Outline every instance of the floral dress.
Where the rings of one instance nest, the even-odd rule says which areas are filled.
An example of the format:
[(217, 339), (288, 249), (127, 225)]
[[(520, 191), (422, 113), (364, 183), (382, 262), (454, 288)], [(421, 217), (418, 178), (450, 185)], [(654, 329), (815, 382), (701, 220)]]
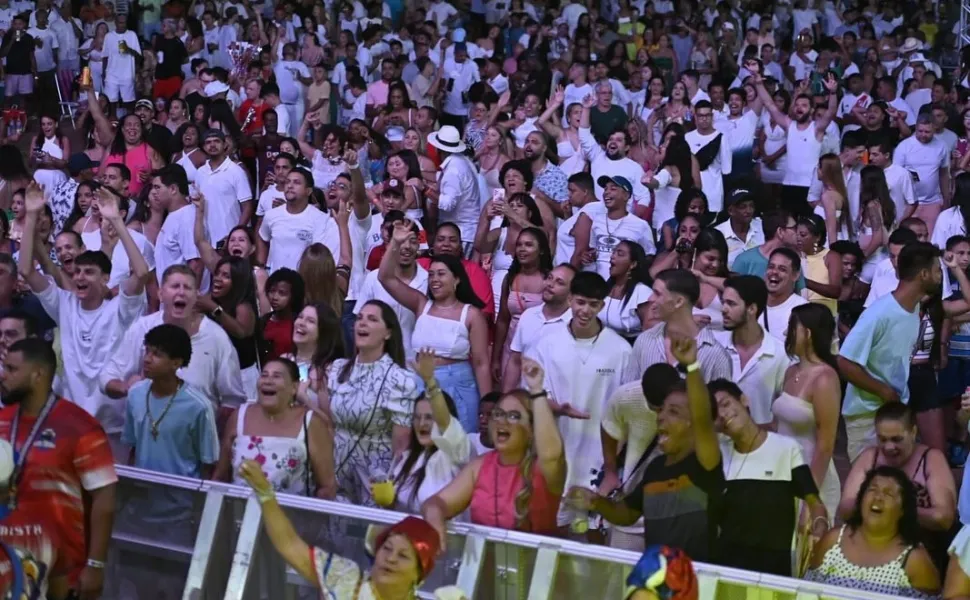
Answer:
[(260, 464), (264, 474), (276, 492), (298, 495), (308, 495), (310, 484), (310, 471), (306, 435), (313, 412), (308, 410), (304, 418), (304, 426), (296, 438), (269, 436), (253, 436), (244, 434), (245, 413), (250, 404), (244, 404), (238, 409), (237, 424), (237, 434), (233, 442), (232, 453), (233, 473), (238, 473), (243, 460), (252, 460)]
[(334, 430), (334, 458), (336, 467), (337, 501), (363, 506), (377, 507), (370, 493), (370, 480), (373, 475), (391, 473), (393, 456), (392, 443), (393, 425), (411, 428), (411, 415), (414, 403), (420, 395), (415, 377), (406, 369), (397, 364), (385, 353), (381, 358), (372, 363), (354, 363), (345, 382), (339, 380), (348, 359), (335, 360), (328, 371), (328, 384), (331, 414)]

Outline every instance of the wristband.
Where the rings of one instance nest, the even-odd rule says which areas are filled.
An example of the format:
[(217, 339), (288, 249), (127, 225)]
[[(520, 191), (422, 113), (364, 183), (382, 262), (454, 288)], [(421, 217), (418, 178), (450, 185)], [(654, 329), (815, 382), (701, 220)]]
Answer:
[(533, 394), (529, 394), (529, 399), (534, 400), (543, 397), (547, 397), (548, 395), (547, 391), (543, 390), (541, 391)]
[(812, 524), (812, 528), (813, 530), (816, 524), (819, 520), (823, 521), (826, 527), (827, 530), (828, 526), (828, 520), (826, 517), (818, 516), (813, 519)]
[(255, 490), (256, 498), (260, 505), (262, 505), (272, 500), (275, 500), (276, 498), (275, 492), (270, 488), (269, 490), (261, 492), (262, 491)]
[(694, 372), (700, 369), (700, 363), (696, 361), (686, 366), (686, 371), (689, 373)]
[(86, 562), (86, 566), (96, 569), (100, 569), (102, 570), (106, 567), (106, 563), (104, 562), (89, 558)]

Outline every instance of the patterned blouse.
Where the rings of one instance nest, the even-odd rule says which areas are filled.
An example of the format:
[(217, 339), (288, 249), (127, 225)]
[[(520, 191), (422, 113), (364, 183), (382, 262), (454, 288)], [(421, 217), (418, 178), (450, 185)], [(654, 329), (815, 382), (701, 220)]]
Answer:
[(414, 403), (420, 395), (415, 377), (406, 369), (394, 363), (386, 353), (374, 363), (355, 363), (345, 382), (339, 382), (339, 376), (348, 359), (335, 360), (328, 371), (328, 385), (334, 430), (334, 457), (336, 468), (337, 500), (361, 506), (377, 507), (370, 493), (370, 476), (379, 473), (390, 474), (393, 455), (392, 446), (393, 425), (411, 428), (411, 415)]

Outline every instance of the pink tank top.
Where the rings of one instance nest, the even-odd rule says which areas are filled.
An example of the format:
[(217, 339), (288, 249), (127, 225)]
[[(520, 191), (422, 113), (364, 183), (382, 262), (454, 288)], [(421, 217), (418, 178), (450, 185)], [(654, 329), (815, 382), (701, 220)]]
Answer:
[(115, 154), (108, 155), (101, 163), (102, 168), (112, 163), (123, 163), (131, 172), (131, 180), (129, 186), (129, 190), (132, 197), (137, 196), (143, 186), (143, 184), (139, 177), (140, 173), (150, 173), (152, 170), (151, 160), (148, 154), (148, 144), (143, 142), (139, 145), (129, 149), (124, 156)]
[(547, 535), (557, 535), (557, 515), (561, 498), (549, 491), (538, 465), (534, 465), (532, 475), (533, 490), (529, 507), (528, 524), (523, 530), (516, 527), (515, 495), (521, 490), (523, 483), (518, 465), (501, 465), (497, 451), (491, 451), (484, 455), (483, 460), (470, 503), (471, 521), (475, 524)]

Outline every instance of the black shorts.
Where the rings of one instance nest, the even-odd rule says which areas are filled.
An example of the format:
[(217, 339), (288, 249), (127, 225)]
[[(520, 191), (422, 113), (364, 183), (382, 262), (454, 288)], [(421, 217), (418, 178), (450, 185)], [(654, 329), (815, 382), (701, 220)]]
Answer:
[(934, 367), (930, 364), (912, 364), (910, 368), (910, 373), (908, 381), (908, 385), (910, 396), (908, 405), (916, 413), (944, 407), (948, 402), (938, 392), (937, 376)]

